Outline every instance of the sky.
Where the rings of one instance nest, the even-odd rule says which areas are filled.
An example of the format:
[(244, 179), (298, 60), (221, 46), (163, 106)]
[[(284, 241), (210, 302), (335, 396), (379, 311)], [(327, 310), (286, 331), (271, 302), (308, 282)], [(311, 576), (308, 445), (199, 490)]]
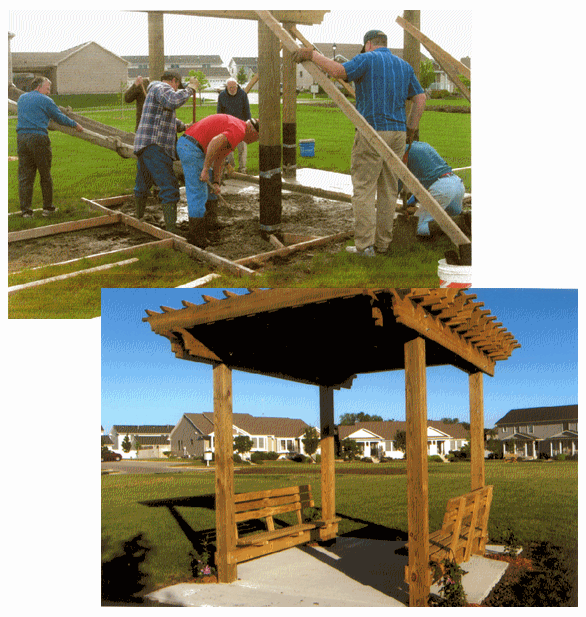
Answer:
[[(27, 11), (9, 11), (8, 30), (16, 34), (10, 45), (14, 52), (38, 52), (61, 51), (92, 40), (118, 55), (148, 55), (148, 38), (147, 15), (144, 11), (149, 6), (142, 3), (135, 8), (140, 9), (88, 11), (82, 10), (34, 10), (27, 2)], [(257, 25), (254, 21), (165, 15), (165, 53), (169, 55), (187, 54), (220, 55), (225, 65), (235, 56), (258, 56)], [(376, 27), (388, 33), (390, 47), (403, 47), (403, 29), (394, 21), (404, 10), (340, 10), (336, 7), (326, 14), (321, 25), (299, 26), (300, 32), (312, 42), (362, 43), (363, 33)], [(457, 58), (472, 55), (472, 12), (468, 10), (426, 10), (422, 12), (421, 27), (425, 34)], [(173, 4), (172, 10), (181, 10), (182, 6)], [(222, 9), (232, 8), (223, 3)], [(193, 3), (184, 7), (193, 9)]]
[[(212, 368), (208, 365), (176, 359), (166, 338), (152, 332), (148, 323), (142, 321), (146, 309), (160, 311), (161, 305), (182, 309), (182, 299), (202, 305), (202, 294), (224, 299), (221, 288), (207, 289), (106, 289), (102, 291), (101, 347), (101, 424), (107, 432), (115, 424), (176, 424), (184, 413), (213, 412)], [(514, 336), (522, 346), (506, 361), (497, 363), (494, 377), (484, 376), (485, 425), (490, 428), (511, 409), (530, 407), (574, 404), (578, 402), (578, 319), (577, 290), (513, 289), (470, 289)], [(317, 387), (280, 379), (233, 371), (233, 412), (259, 416), (300, 418), (314, 426), (319, 423), (319, 391)], [(363, 412), (380, 415), (386, 420), (404, 420), (404, 370), (358, 376), (350, 390), (336, 390), (334, 394), (335, 420), (339, 420), (340, 414)], [(445, 417), (469, 421), (468, 375), (453, 367), (428, 367), (428, 420), (440, 420)], [(248, 293), (241, 289), (232, 289), (237, 293)]]

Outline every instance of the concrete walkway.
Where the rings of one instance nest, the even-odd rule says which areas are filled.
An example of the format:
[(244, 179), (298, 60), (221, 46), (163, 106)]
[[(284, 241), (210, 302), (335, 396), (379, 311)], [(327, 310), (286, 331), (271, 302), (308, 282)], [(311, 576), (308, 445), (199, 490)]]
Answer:
[[(150, 594), (148, 598), (168, 605), (185, 606), (244, 607), (303, 607), (307, 606), (338, 607), (363, 606), (367, 607), (386, 606), (408, 606), (408, 586), (404, 581), (404, 569), (407, 564), (407, 556), (395, 554), (396, 550), (405, 546), (404, 542), (365, 539), (352, 537), (339, 537), (331, 547), (297, 547), (238, 565), (238, 580), (231, 584), (208, 584), (184, 583), (165, 588)], [(461, 567), (468, 573), (462, 579), (469, 603), (479, 604), (502, 577), (508, 565), (504, 562), (475, 556)], [(438, 589), (435, 585), (430, 591), (437, 593)]]

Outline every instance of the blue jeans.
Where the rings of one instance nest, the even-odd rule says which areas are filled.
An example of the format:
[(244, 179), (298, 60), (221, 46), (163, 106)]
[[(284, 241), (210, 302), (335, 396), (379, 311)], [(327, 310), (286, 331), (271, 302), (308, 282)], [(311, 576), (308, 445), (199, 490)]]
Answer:
[[(216, 200), (217, 196), (212, 192), (210, 192), (208, 185), (200, 180), (200, 176), (203, 169), (205, 158), (204, 152), (192, 141), (185, 136), (181, 136), (177, 143), (177, 152), (182, 164), (185, 180), (186, 196), (188, 207), (188, 216), (191, 218), (202, 218), (205, 213), (205, 205), (208, 200)], [(210, 169), (210, 183), (213, 179), (213, 173)]]
[[(428, 191), (445, 211), (448, 214), (453, 217), (461, 213), (462, 209), (462, 203), (465, 191), (464, 185), (461, 179), (456, 175), (453, 175), (440, 178), (429, 187)], [(417, 235), (422, 235), (426, 236), (430, 235), (429, 224), (434, 218), (425, 210), (421, 209), (418, 222), (417, 231)]]
[(179, 185), (176, 175), (173, 170), (173, 160), (164, 151), (161, 147), (155, 144), (151, 144), (137, 156), (137, 167), (136, 182), (134, 190), (135, 196), (139, 198), (148, 196), (150, 188), (155, 184), (160, 188), (159, 197), (163, 204), (170, 203), (175, 204), (180, 200)]

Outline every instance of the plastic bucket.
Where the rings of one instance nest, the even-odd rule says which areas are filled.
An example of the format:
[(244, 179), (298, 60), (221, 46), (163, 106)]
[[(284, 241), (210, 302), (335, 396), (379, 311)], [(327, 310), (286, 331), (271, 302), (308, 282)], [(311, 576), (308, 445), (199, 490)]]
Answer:
[(300, 153), (302, 157), (314, 157), (315, 151), (315, 139), (304, 139), (300, 140), (299, 139)]
[(472, 284), (472, 267), (470, 266), (453, 265), (447, 264), (445, 258), (438, 261), (438, 276), (440, 280), (439, 288), (458, 288), (463, 289), (470, 288)]

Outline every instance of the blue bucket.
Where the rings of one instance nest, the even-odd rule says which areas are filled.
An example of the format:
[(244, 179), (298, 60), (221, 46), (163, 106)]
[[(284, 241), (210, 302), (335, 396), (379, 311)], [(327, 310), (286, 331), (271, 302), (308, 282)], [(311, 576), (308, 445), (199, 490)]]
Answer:
[(302, 157), (314, 157), (315, 153), (315, 139), (304, 139), (300, 140), (299, 139), (300, 153)]

